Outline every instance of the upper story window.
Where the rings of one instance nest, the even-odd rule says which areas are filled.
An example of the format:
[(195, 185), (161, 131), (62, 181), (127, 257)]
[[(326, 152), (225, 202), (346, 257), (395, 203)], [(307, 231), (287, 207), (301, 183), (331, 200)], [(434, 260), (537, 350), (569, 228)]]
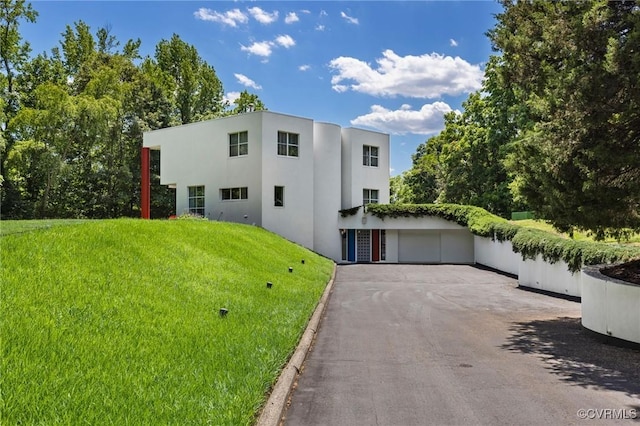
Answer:
[(229, 134), (229, 156), (234, 157), (248, 155), (248, 131), (243, 131), (241, 132), (233, 133)]
[(375, 189), (363, 189), (363, 203), (364, 205), (372, 203), (376, 204), (379, 203), (379, 190)]
[(365, 166), (378, 167), (379, 152), (379, 148), (375, 146), (363, 145), (363, 165)]
[(205, 186), (188, 186), (188, 199), (189, 213), (198, 215), (203, 216), (205, 215)]
[(226, 188), (220, 189), (221, 196), (221, 200), (223, 201), (240, 200), (244, 200), (248, 199), (248, 187), (239, 187), (237, 188)]
[(298, 157), (299, 155), (299, 135), (297, 134), (279, 131), (278, 132), (278, 141), (277, 154), (281, 156)]

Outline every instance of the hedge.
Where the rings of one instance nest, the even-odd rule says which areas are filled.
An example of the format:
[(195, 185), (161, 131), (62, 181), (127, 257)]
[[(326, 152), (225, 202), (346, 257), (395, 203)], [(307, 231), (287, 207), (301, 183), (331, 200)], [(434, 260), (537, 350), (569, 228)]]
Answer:
[(505, 219), (490, 213), (480, 207), (452, 204), (370, 204), (365, 207), (367, 212), (383, 220), (387, 218), (436, 216), (459, 224), (466, 227), (475, 235), (489, 238), (500, 241), (510, 241), (515, 252), (521, 254), (523, 259), (534, 259), (540, 254), (545, 261), (553, 264), (561, 260), (565, 262), (571, 272), (578, 272), (583, 265), (589, 265), (617, 263), (625, 262), (634, 259), (640, 259), (640, 246), (571, 240), (542, 230), (534, 229), (511, 223)]

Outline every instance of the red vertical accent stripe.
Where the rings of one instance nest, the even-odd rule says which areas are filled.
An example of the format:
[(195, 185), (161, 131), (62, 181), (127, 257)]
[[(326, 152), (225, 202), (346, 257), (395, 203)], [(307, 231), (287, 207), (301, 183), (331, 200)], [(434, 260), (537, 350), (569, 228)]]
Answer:
[(372, 245), (371, 249), (372, 253), (372, 261), (376, 262), (380, 261), (380, 230), (376, 229), (372, 230)]
[(150, 172), (150, 148), (146, 147), (143, 147), (141, 153), (141, 217), (144, 219), (150, 219)]

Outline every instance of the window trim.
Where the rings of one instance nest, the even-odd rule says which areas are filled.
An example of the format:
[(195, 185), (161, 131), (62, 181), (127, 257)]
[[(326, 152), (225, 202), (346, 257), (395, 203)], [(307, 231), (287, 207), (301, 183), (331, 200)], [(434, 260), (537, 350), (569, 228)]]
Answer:
[[(364, 144), (363, 147), (363, 166), (370, 167), (379, 168), (380, 149), (378, 146), (368, 145)], [(376, 154), (374, 156), (372, 152), (374, 148), (376, 150)], [(376, 164), (372, 164), (374, 159)]]
[[(205, 194), (206, 194), (204, 185), (194, 185), (190, 186), (187, 186), (187, 195), (188, 203), (187, 203), (189, 214), (193, 214), (198, 215), (205, 217), (205, 200), (206, 202)], [(202, 205), (198, 207), (199, 202), (197, 202), (201, 200)], [(199, 188), (202, 191), (199, 194)], [(192, 189), (194, 193), (192, 196)], [(193, 206), (191, 205), (193, 200)]]
[[(363, 205), (372, 204), (378, 204), (380, 201), (380, 193), (378, 189), (375, 189), (363, 188)], [(374, 193), (375, 191), (376, 198), (371, 197)]]
[[(299, 158), (300, 145), (299, 141), (301, 136), (297, 133), (288, 132), (279, 130), (277, 133), (277, 155), (280, 157)], [(281, 143), (281, 135), (286, 135), (286, 141), (283, 143)], [(281, 154), (280, 151), (281, 146), (283, 146), (285, 150), (286, 154)], [(296, 136), (296, 140), (294, 144), (291, 141), (291, 136)], [(295, 148), (295, 154), (292, 154), (292, 149)]]
[(220, 188), (219, 192), (220, 194), (220, 199), (222, 202), (239, 201), (248, 200), (248, 187), (233, 187), (231, 188)]
[[(241, 157), (248, 156), (248, 143), (249, 145), (248, 136), (248, 131), (237, 131), (239, 132), (228, 133), (228, 145), (229, 149), (228, 154), (230, 158)], [(233, 143), (232, 139), (233, 135), (237, 137), (237, 142)], [(232, 154), (232, 148), (236, 148), (237, 151), (236, 154)], [(242, 135), (246, 135), (245, 141), (242, 141)], [(242, 147), (246, 148), (242, 154)]]

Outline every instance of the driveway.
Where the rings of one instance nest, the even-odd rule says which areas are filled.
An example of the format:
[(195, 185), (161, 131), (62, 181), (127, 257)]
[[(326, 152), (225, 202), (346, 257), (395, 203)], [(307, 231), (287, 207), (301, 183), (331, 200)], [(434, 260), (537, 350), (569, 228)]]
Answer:
[(515, 279), (471, 266), (445, 265), (374, 265), (339, 265), (334, 287), (313, 348), (308, 356), (285, 416), (285, 425), (553, 425), (640, 424), (640, 350), (605, 344), (580, 326), (580, 303), (519, 289)]

